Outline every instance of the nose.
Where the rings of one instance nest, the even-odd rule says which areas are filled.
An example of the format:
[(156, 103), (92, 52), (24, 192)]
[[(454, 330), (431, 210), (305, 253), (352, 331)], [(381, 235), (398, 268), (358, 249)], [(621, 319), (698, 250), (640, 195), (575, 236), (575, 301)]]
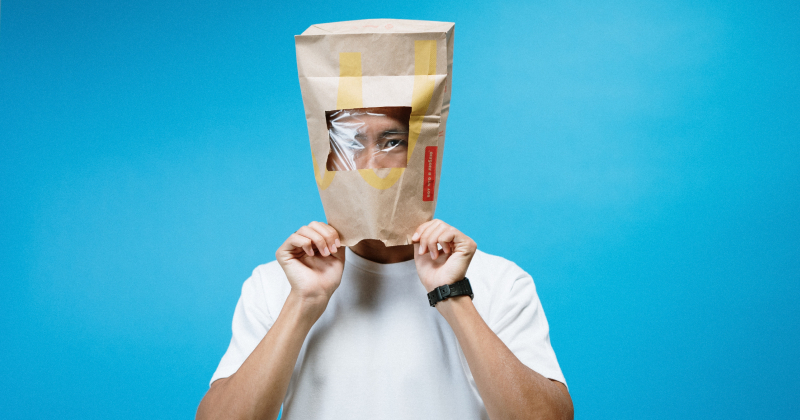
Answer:
[(364, 169), (379, 168), (380, 160), (380, 153), (375, 153), (374, 149), (368, 148), (362, 152), (359, 156), (354, 159), (355, 161), (356, 169)]

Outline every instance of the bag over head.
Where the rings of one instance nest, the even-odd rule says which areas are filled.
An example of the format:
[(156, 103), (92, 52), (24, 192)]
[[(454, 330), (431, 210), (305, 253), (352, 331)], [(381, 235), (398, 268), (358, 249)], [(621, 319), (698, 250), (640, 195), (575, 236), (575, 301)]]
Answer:
[(387, 246), (410, 244), (412, 234), (419, 225), (434, 217), (452, 82), (453, 23), (387, 19), (372, 19), (313, 25), (295, 39), (299, 77), (309, 134), (314, 173), (328, 223), (338, 230), (343, 245), (352, 246), (364, 239), (379, 239)]

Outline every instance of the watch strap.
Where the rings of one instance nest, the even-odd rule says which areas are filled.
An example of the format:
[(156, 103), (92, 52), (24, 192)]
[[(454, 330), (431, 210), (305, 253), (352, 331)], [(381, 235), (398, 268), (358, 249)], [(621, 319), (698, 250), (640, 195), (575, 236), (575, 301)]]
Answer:
[(431, 307), (435, 307), (436, 303), (451, 297), (466, 295), (469, 295), (472, 300), (474, 296), (468, 277), (463, 279), (448, 285), (441, 286), (428, 293), (428, 299)]

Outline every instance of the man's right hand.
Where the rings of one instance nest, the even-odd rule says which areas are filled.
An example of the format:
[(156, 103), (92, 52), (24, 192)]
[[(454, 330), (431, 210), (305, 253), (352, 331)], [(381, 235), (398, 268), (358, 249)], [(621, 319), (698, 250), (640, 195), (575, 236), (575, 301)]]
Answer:
[(323, 311), (333, 293), (340, 284), (344, 265), (345, 253), (341, 248), (338, 232), (326, 223), (312, 222), (308, 226), (304, 226), (294, 233), (280, 246), (276, 253), (276, 258), (286, 275), (292, 288), (291, 293), (296, 295), (303, 303), (309, 303), (311, 308), (319, 309), (319, 315)]

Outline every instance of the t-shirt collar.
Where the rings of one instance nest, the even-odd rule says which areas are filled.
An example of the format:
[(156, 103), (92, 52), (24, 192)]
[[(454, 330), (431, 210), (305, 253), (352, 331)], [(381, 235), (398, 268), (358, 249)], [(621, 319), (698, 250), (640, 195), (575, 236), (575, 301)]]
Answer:
[(388, 264), (383, 264), (368, 260), (351, 251), (349, 247), (345, 247), (346, 251), (345, 257), (346, 265), (351, 265), (365, 271), (386, 276), (416, 274), (416, 266), (414, 260)]

